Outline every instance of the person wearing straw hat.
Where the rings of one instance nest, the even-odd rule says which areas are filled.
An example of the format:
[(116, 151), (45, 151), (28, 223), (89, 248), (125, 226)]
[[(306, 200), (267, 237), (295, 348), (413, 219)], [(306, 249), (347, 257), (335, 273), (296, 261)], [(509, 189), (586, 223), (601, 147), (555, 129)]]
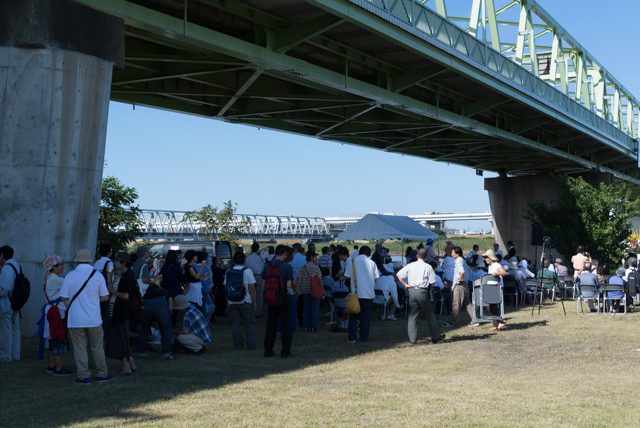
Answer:
[(93, 258), (89, 249), (79, 249), (73, 261), (78, 264), (75, 269), (67, 274), (60, 290), (60, 297), (65, 300), (67, 308), (67, 325), (70, 339), (73, 346), (74, 356), (78, 376), (75, 382), (82, 385), (87, 385), (92, 383), (91, 373), (88, 360), (87, 347), (89, 345), (96, 370), (96, 382), (106, 382), (112, 380), (112, 376), (108, 372), (103, 345), (104, 335), (100, 307), (100, 303), (108, 301), (109, 296), (104, 277), (92, 267)]
[[(44, 274), (44, 292), (46, 301), (48, 305), (52, 305), (49, 310), (58, 310), (63, 319), (66, 314), (66, 305), (61, 301), (60, 292), (64, 279), (62, 275), (64, 268), (64, 262), (61, 256), (55, 255), (50, 255), (43, 260)], [(65, 376), (74, 373), (63, 368), (62, 355), (69, 351), (69, 344), (66, 332), (63, 338), (45, 340), (44, 344), (48, 352), (48, 365), (46, 371), (55, 376)]]
[[(500, 279), (501, 284), (502, 282), (502, 277), (509, 275), (499, 262), (493, 250), (487, 250), (482, 256), (487, 267), (488, 274)], [(494, 320), (492, 330), (501, 331), (507, 328), (505, 320), (501, 319), (502, 320)], [(499, 316), (500, 314), (499, 305), (490, 303), (489, 308), (490, 313), (494, 316)]]

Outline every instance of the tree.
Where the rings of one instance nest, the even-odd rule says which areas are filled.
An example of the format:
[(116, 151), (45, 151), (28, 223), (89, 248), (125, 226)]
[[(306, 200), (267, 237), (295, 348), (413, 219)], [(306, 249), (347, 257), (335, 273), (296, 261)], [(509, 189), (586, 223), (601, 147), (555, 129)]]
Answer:
[(594, 258), (610, 270), (619, 264), (627, 255), (627, 244), (631, 231), (631, 218), (640, 215), (640, 200), (634, 198), (628, 185), (620, 180), (610, 184), (600, 183), (596, 188), (580, 177), (567, 177), (563, 184), (566, 195), (561, 201), (547, 205), (541, 202), (531, 203), (526, 216), (543, 227), (546, 234), (552, 237), (558, 251), (566, 257), (574, 253), (577, 245), (584, 245)]
[(237, 243), (237, 236), (243, 233), (247, 224), (247, 220), (240, 220), (235, 217), (237, 205), (229, 200), (223, 204), (221, 209), (207, 205), (198, 210), (188, 212), (184, 219), (197, 223), (200, 237), (211, 239), (227, 240), (233, 243)]
[(135, 188), (123, 185), (117, 178), (111, 176), (103, 179), (102, 183), (100, 212), (98, 230), (98, 242), (108, 242), (116, 248), (123, 248), (141, 234), (140, 211), (139, 207), (134, 204), (138, 197), (138, 194)]

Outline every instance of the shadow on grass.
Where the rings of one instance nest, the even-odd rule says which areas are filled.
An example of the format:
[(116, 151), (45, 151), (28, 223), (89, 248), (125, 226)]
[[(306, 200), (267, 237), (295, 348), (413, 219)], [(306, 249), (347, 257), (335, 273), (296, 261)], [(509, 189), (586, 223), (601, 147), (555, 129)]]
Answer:
[(450, 343), (464, 341), (468, 341), (481, 340), (489, 338), (495, 335), (491, 333), (483, 333), (485, 334), (466, 335), (452, 336), (451, 338), (447, 337), (444, 342), (445, 343)]
[[(319, 333), (294, 332), (292, 358), (264, 358), (262, 346), (265, 318), (259, 319), (257, 324), (258, 350), (237, 350), (232, 346), (230, 318), (218, 318), (218, 322), (212, 325), (214, 340), (204, 355), (196, 356), (179, 354), (174, 362), (161, 360), (159, 352), (152, 353), (149, 359), (136, 361), (140, 371), (131, 376), (116, 376), (113, 381), (105, 384), (77, 385), (73, 383), (74, 375), (67, 377), (54, 377), (45, 373), (46, 361), (36, 361), (37, 339), (23, 339), (23, 358), (20, 362), (0, 363), (0, 400), (3, 404), (3, 410), (0, 414), (0, 427), (31, 426), (56, 426), (76, 424), (98, 425), (114, 425), (119, 419), (141, 424), (164, 425), (170, 422), (170, 414), (177, 412), (175, 408), (167, 409), (170, 400), (186, 395), (268, 376), (287, 373), (308, 367), (326, 364), (356, 356), (402, 346), (406, 342), (406, 321), (372, 321), (369, 343), (348, 344), (346, 333), (333, 333), (323, 324)], [(116, 374), (120, 369), (120, 362), (108, 359), (110, 372)], [(66, 368), (75, 369), (71, 352), (63, 357)], [(421, 338), (427, 335), (426, 322), (419, 323)], [(281, 343), (278, 339), (274, 350), (279, 354)]]
[(543, 327), (547, 325), (549, 323), (545, 320), (540, 320), (542, 321), (525, 322), (515, 323), (508, 323), (507, 326), (508, 326), (507, 330), (524, 330), (537, 327)]

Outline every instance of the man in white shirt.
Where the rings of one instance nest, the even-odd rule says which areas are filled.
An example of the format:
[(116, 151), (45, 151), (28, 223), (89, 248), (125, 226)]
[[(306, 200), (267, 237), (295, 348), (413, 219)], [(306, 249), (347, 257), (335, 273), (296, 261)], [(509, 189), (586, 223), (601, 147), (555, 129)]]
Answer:
[(77, 370), (77, 376), (76, 383), (86, 385), (92, 382), (87, 353), (87, 343), (89, 345), (96, 370), (96, 382), (107, 382), (113, 378), (108, 373), (103, 346), (103, 337), (102, 320), (100, 310), (100, 303), (108, 301), (109, 295), (103, 276), (89, 264), (93, 261), (89, 249), (79, 249), (73, 261), (78, 264), (75, 269), (67, 274), (60, 291), (60, 296), (67, 304), (67, 325), (74, 352), (74, 358)]
[(255, 280), (255, 286), (256, 296), (255, 300), (256, 304), (255, 315), (257, 317), (261, 317), (263, 312), (263, 306), (264, 283), (262, 277), (265, 263), (262, 258), (259, 252), (259, 243), (253, 243), (251, 247), (251, 254), (246, 257), (246, 265), (253, 273)]
[(375, 280), (380, 277), (380, 273), (375, 263), (369, 258), (371, 254), (371, 249), (367, 246), (362, 246), (357, 257), (348, 259), (345, 268), (344, 276), (351, 279), (351, 293), (357, 293), (361, 310), (359, 314), (350, 314), (348, 325), (348, 339), (350, 343), (356, 343), (357, 337), (357, 322), (360, 321), (360, 335), (359, 340), (367, 343), (369, 334), (371, 316), (375, 294)]
[(465, 278), (465, 264), (461, 247), (455, 246), (452, 250), (451, 256), (453, 257), (455, 266), (454, 269), (452, 289), (452, 309), (450, 321), (442, 324), (442, 327), (451, 328), (456, 326), (459, 321), (459, 315), (462, 308), (466, 309), (471, 319), (473, 319), (473, 308), (470, 299), (470, 292), (467, 286), (466, 287), (467, 278)]
[(398, 272), (397, 277), (400, 282), (408, 289), (409, 295), (409, 305), (408, 334), (410, 343), (417, 344), (418, 334), (418, 327), (417, 329), (418, 318), (421, 312), (425, 314), (431, 338), (433, 343), (438, 343), (444, 339), (445, 335), (441, 334), (429, 296), (429, 287), (435, 285), (435, 273), (432, 267), (424, 261), (427, 255), (425, 249), (420, 249), (417, 254), (417, 261), (407, 265)]
[[(242, 274), (242, 283), (245, 289), (244, 299), (237, 301), (233, 301), (229, 298), (228, 305), (232, 326), (232, 336), (235, 349), (243, 348), (246, 342), (247, 349), (256, 349), (255, 313), (257, 308), (256, 278), (251, 268), (245, 266), (245, 257), (244, 253), (238, 252), (233, 257), (233, 267), (225, 274), (225, 287), (229, 286), (230, 275), (236, 273), (238, 280)], [(259, 254), (252, 247), (253, 254)]]

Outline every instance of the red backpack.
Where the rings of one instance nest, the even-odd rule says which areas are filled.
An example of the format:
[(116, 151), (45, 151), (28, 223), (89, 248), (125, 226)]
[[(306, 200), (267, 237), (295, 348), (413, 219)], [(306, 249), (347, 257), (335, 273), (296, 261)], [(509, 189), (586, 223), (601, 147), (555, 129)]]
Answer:
[(279, 267), (272, 264), (267, 266), (265, 273), (264, 288), (264, 303), (270, 306), (277, 307), (282, 307), (286, 304), (287, 292)]

